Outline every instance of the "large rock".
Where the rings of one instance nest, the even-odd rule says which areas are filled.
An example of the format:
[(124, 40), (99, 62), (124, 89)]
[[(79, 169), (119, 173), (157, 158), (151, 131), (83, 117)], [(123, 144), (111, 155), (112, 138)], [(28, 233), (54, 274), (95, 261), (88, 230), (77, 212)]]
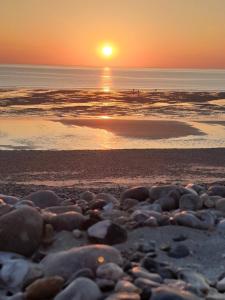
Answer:
[(101, 298), (102, 294), (99, 288), (96, 283), (89, 279), (87, 278), (81, 277), (76, 279), (68, 286), (61, 292), (55, 297), (55, 300), (98, 300)]
[(26, 199), (32, 201), (35, 205), (36, 206), (42, 209), (45, 208), (53, 206), (57, 206), (61, 204), (62, 199), (55, 194), (56, 193), (50, 190), (39, 190), (41, 191), (34, 192), (30, 194), (23, 199)]
[(43, 220), (41, 216), (38, 211), (33, 208), (27, 206), (19, 208), (5, 215), (0, 218), (0, 250), (3, 251), (13, 252), (28, 256), (32, 255), (39, 245), (41, 241), (43, 229)]
[(46, 275), (49, 276), (54, 276), (56, 275), (61, 276), (65, 279), (68, 280), (72, 274), (82, 269), (88, 268), (94, 271), (103, 263), (112, 262), (119, 265), (122, 264), (122, 258), (119, 251), (113, 247), (108, 246), (104, 245), (88, 245), (90, 246), (76, 247), (69, 250), (55, 253), (47, 255), (41, 262)]
[(126, 241), (127, 237), (127, 233), (125, 229), (118, 225), (113, 223), (109, 220), (105, 220), (97, 223), (88, 228), (88, 236), (91, 241), (99, 243), (107, 244), (109, 245), (118, 244)]
[(62, 214), (56, 215), (50, 218), (49, 222), (53, 227), (56, 231), (66, 230), (71, 231), (75, 229), (81, 229), (86, 219), (82, 214), (75, 212), (68, 212)]
[(209, 193), (209, 195), (216, 196), (218, 196), (225, 197), (225, 186), (219, 185), (213, 185), (215, 186), (211, 186), (208, 191)]
[(149, 192), (148, 188), (140, 186), (141, 187), (134, 187), (127, 190), (122, 193), (121, 197), (121, 201), (122, 201), (128, 198), (135, 199), (139, 201), (145, 201), (149, 196)]
[(191, 210), (195, 211), (202, 208), (203, 202), (201, 198), (199, 198), (199, 196), (194, 194), (188, 193), (189, 194), (184, 194), (179, 200), (179, 208), (185, 210)]

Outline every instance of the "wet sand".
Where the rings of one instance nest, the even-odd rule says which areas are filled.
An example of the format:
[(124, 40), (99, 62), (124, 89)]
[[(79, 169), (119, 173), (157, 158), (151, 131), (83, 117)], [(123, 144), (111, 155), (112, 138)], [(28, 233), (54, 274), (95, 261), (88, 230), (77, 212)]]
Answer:
[(209, 183), (225, 181), (225, 148), (217, 149), (186, 149), (180, 150), (176, 149), (166, 150), (117, 150), (95, 151), (0, 151), (0, 180), (1, 190), (9, 191), (13, 192), (16, 185), (20, 186), (25, 185), (29, 190), (29, 186), (51, 186), (57, 189), (61, 187), (84, 188), (90, 187), (95, 188), (132, 186), (144, 184), (149, 185), (178, 182), (185, 184), (189, 182), (204, 183)]

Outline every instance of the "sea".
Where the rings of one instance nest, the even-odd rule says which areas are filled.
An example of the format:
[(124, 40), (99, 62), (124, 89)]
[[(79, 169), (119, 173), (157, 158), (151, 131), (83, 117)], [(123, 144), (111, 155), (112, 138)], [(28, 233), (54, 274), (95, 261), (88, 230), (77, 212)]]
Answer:
[(77, 67), (21, 65), (0, 65), (0, 150), (87, 150), (131, 149), (218, 148), (225, 147), (225, 69), (162, 69), (140, 68), (117, 68), (103, 67), (99, 68)]

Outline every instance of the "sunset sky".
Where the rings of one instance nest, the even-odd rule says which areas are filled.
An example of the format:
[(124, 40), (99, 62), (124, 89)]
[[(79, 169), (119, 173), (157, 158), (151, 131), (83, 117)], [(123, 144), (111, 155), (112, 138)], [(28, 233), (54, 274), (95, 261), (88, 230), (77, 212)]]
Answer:
[[(0, 63), (42, 64), (57, 65), (102, 66), (106, 64), (110, 66), (133, 67), (141, 66), (146, 67), (168, 67), (225, 68), (225, 0), (94, 0), (0, 0)], [(105, 58), (100, 49), (105, 45), (112, 45), (113, 52), (110, 58)]]

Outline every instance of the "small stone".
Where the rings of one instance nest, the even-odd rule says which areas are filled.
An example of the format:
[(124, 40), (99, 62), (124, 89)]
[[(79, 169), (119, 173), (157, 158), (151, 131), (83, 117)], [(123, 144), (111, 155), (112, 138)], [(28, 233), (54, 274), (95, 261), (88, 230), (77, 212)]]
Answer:
[(137, 278), (134, 282), (135, 285), (142, 290), (147, 290), (151, 291), (152, 288), (155, 288), (160, 286), (160, 284), (159, 283), (146, 278)]
[(145, 278), (155, 282), (160, 283), (162, 282), (162, 279), (160, 275), (156, 273), (153, 273), (149, 272), (145, 269), (141, 267), (137, 266), (132, 268), (131, 273), (135, 278)]
[(64, 279), (62, 277), (57, 276), (53, 277), (47, 277), (39, 279), (35, 281), (25, 289), (25, 298), (29, 300), (49, 299), (53, 297), (59, 293), (62, 288), (64, 283)]
[(83, 234), (81, 230), (77, 229), (74, 229), (73, 232), (74, 237), (78, 239), (80, 239), (81, 238)]
[(100, 278), (104, 278), (109, 280), (118, 281), (123, 275), (123, 271), (119, 266), (114, 263), (108, 263), (99, 266), (96, 272), (96, 275)]
[(170, 196), (165, 196), (163, 197), (162, 197), (157, 200), (160, 205), (162, 209), (162, 211), (168, 211), (177, 209), (179, 205), (177, 200)]
[(116, 293), (109, 296), (110, 297), (105, 298), (105, 300), (140, 300), (140, 295), (136, 293), (131, 293), (123, 292), (119, 292), (121, 293)]

